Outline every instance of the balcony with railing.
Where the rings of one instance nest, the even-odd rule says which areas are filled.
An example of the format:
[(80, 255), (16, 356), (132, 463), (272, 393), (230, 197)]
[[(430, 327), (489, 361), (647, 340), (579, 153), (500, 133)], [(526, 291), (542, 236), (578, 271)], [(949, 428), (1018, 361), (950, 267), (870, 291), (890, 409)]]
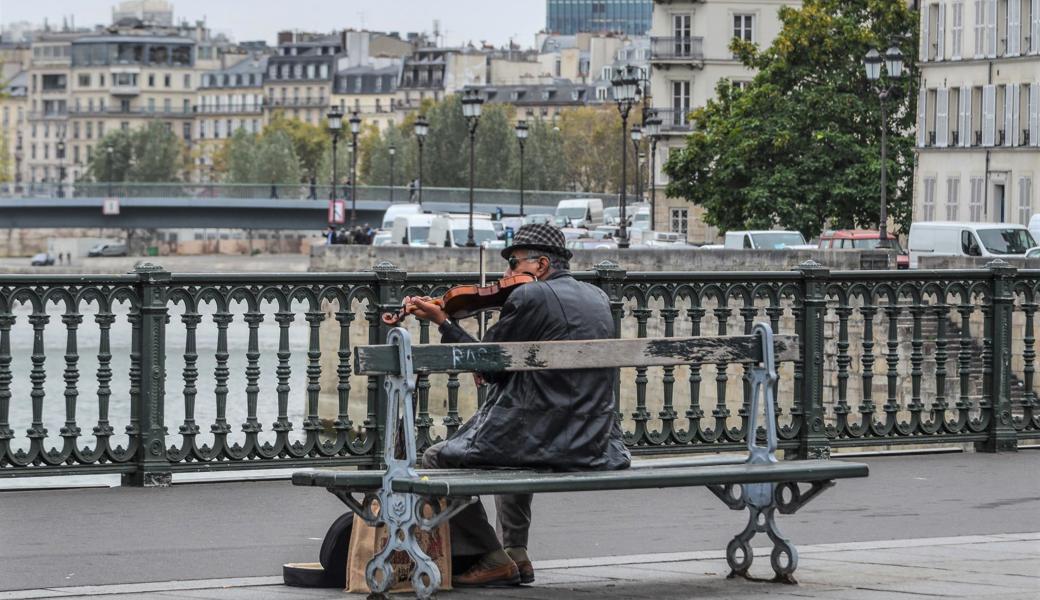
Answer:
[(703, 65), (704, 58), (702, 37), (651, 37), (651, 62), (658, 63), (671, 63)]
[(297, 97), (289, 98), (280, 98), (272, 96), (268, 98), (267, 104), (272, 107), (289, 107), (293, 108), (320, 107), (328, 107), (329, 100), (324, 97), (307, 97), (301, 98)]
[(240, 104), (207, 104), (197, 105), (193, 108), (197, 114), (259, 114), (263, 112), (264, 107), (264, 103), (260, 102), (254, 103), (253, 102)]
[(654, 109), (661, 120), (661, 131), (665, 133), (687, 133), (692, 131), (694, 123), (689, 115), (691, 109), (655, 108)]

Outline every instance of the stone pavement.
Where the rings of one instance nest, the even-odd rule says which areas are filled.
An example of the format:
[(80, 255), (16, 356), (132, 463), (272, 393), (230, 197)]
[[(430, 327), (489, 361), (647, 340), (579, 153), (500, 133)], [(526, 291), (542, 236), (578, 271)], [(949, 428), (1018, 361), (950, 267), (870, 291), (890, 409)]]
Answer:
[[(506, 589), (457, 591), (440, 594), (443, 598), (558, 599), (582, 598), (625, 599), (732, 599), (748, 600), (813, 598), (831, 600), (921, 600), (925, 598), (999, 598), (1003, 600), (1035, 600), (1040, 597), (1040, 533), (1019, 533), (920, 539), (822, 544), (801, 547), (797, 586), (726, 578), (726, 563), (719, 552), (709, 551), (536, 561), (536, 585)], [(365, 598), (335, 590), (311, 590), (282, 586), (278, 577), (245, 578), (57, 588), (0, 592), (0, 600), (51, 598), (76, 599), (122, 598), (221, 600), (268, 598), (332, 599), (351, 600)], [(757, 549), (752, 574), (770, 575), (767, 549)], [(395, 597), (410, 598), (412, 594), (402, 594)]]

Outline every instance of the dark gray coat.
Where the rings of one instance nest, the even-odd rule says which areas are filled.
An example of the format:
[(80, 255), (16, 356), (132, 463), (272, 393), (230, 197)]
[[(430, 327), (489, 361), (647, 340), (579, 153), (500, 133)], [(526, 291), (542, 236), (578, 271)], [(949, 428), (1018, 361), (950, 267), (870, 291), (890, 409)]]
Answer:
[[(614, 413), (614, 384), (617, 376), (613, 369), (584, 369), (503, 373), (485, 376), (489, 383), (486, 403), (444, 445), (438, 456), (448, 467), (500, 466), (548, 468), (560, 470), (587, 469), (623, 469), (629, 466), (630, 458)], [(597, 287), (577, 281), (566, 271), (558, 271), (547, 280), (524, 284), (512, 293), (503, 307), (498, 322), (488, 329), (483, 341), (492, 342), (573, 340), (613, 338), (614, 328), (608, 297)], [(456, 324), (441, 326), (442, 341), (446, 343), (476, 342), (474, 338)]]

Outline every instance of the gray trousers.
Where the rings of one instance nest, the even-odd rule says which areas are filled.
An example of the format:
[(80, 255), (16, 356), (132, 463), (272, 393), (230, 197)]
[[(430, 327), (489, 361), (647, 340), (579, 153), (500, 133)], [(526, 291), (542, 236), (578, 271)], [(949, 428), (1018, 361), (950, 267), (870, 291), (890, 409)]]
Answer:
[[(527, 547), (529, 530), (531, 521), (531, 507), (533, 495), (529, 494), (496, 495), (497, 533), (491, 526), (482, 503), (478, 501), (472, 504), (452, 518), (450, 522), (452, 554), (460, 556), (467, 555), (481, 555), (508, 547)], [(462, 468), (460, 465), (450, 464), (442, 460), (439, 454), (443, 441), (428, 448), (421, 457), (422, 468), (439, 469)]]

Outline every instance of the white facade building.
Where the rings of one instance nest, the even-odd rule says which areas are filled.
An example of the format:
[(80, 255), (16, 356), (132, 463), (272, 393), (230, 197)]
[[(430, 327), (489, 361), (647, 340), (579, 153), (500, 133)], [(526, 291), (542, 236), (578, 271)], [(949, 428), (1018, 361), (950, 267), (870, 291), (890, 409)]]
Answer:
[(663, 192), (668, 181), (661, 168), (672, 150), (683, 147), (692, 128), (688, 113), (712, 99), (718, 81), (726, 77), (737, 83), (751, 81), (755, 72), (744, 67), (730, 52), (729, 46), (733, 37), (752, 41), (762, 48), (770, 46), (782, 27), (777, 13), (782, 6), (801, 7), (800, 1), (768, 0), (751, 1), (729, 0), (701, 0), (697, 1), (655, 0), (651, 28), (651, 66), (650, 89), (652, 106), (662, 120), (661, 137), (657, 145), (654, 176), (656, 185), (655, 216), (657, 230), (685, 233), (691, 242), (713, 242), (717, 237), (717, 231), (703, 223), (700, 208), (681, 198), (670, 198)]
[(1040, 0), (927, 0), (921, 3), (920, 22), (921, 37), (917, 135), (918, 162), (915, 174), (913, 219), (1027, 223), (1032, 213), (1040, 211), (1037, 180), (1040, 172)]

